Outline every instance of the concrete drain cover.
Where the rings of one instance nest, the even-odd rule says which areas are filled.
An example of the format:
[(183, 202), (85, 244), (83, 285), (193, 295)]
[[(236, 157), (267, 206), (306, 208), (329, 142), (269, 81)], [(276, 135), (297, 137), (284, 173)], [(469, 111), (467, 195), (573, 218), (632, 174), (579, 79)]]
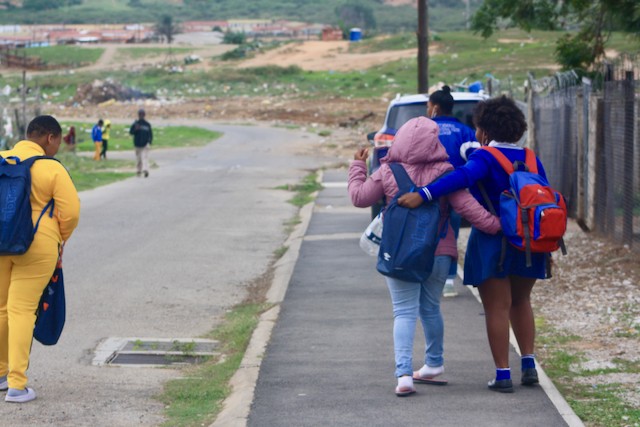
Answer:
[(213, 340), (190, 338), (171, 339), (155, 338), (127, 338), (111, 337), (102, 341), (95, 350), (95, 354), (92, 364), (98, 366), (106, 365), (127, 366), (139, 366), (143, 367), (193, 364), (202, 362), (213, 356), (220, 355), (216, 350), (219, 343)]

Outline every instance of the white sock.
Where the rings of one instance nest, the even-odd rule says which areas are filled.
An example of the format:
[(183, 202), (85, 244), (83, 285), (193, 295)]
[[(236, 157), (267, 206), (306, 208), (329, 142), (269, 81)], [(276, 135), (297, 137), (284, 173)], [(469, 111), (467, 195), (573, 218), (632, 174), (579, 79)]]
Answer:
[(445, 284), (445, 285), (450, 286), (454, 286), (454, 279), (452, 278), (447, 278)]
[(409, 388), (413, 388), (413, 380), (412, 376), (405, 375), (407, 376), (404, 376), (398, 377), (398, 386), (399, 388), (403, 388), (407, 387)]
[(444, 367), (443, 365), (438, 367), (429, 367), (429, 366), (425, 364), (419, 371), (419, 376), (427, 378), (431, 378), (435, 377), (444, 373)]

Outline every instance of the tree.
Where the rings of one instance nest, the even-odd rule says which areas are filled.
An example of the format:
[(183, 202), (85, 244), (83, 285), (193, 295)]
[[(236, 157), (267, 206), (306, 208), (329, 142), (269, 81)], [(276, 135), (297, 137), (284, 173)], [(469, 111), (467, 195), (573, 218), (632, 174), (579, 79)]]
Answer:
[(563, 68), (587, 68), (604, 56), (605, 43), (611, 32), (615, 30), (628, 32), (640, 36), (640, 2), (636, 0), (485, 0), (472, 19), (472, 29), (487, 39), (501, 25), (519, 27), (527, 31), (534, 29), (551, 30), (578, 30), (559, 39), (556, 48), (556, 58)]
[(168, 44), (171, 44), (176, 34), (180, 33), (180, 29), (179, 25), (173, 22), (173, 18), (169, 15), (164, 15), (156, 25), (154, 29), (156, 34), (165, 38)]
[(351, 1), (337, 7), (336, 7), (335, 11), (338, 18), (346, 27), (357, 27), (371, 29), (376, 29), (377, 23), (372, 8), (357, 1)]

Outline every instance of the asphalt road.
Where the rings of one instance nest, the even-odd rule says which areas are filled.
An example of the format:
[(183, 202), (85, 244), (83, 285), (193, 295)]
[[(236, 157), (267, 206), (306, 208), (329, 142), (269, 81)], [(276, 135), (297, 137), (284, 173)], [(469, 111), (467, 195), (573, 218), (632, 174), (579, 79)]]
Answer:
[[(151, 158), (159, 167), (152, 169), (150, 178), (133, 178), (79, 194), (82, 207), (80, 224), (65, 249), (64, 268), (67, 299), (67, 325), (58, 345), (48, 348), (34, 342), (28, 384), (36, 390), (39, 399), (24, 405), (0, 404), (0, 424), (15, 426), (113, 426), (156, 425), (162, 421), (163, 405), (152, 397), (159, 393), (163, 382), (180, 375), (179, 370), (154, 368), (93, 366), (94, 351), (100, 342), (110, 337), (173, 338), (197, 337), (213, 329), (228, 308), (244, 298), (247, 284), (265, 271), (274, 252), (286, 238), (283, 223), (298, 211), (287, 202), (292, 194), (274, 187), (297, 182), (312, 169), (336, 160), (309, 155), (321, 139), (308, 133), (255, 126), (223, 126), (191, 122), (224, 132), (225, 136), (203, 148), (152, 151)], [(111, 156), (133, 156), (132, 152), (124, 153), (109, 152)]]

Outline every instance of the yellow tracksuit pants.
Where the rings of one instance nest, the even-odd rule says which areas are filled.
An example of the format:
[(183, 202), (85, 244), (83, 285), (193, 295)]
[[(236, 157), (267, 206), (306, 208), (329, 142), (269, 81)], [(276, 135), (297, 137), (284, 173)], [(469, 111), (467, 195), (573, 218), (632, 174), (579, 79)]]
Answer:
[(101, 157), (102, 146), (102, 142), (94, 142), (95, 148), (95, 152), (93, 158), (93, 160), (99, 161)]
[(59, 245), (56, 240), (37, 232), (35, 238), (28, 251), (24, 255), (10, 256), (0, 256), (0, 376), (7, 375), (9, 388), (24, 389), (27, 384), (26, 372), (28, 368), (37, 308), (40, 298), (54, 271), (58, 257)]

